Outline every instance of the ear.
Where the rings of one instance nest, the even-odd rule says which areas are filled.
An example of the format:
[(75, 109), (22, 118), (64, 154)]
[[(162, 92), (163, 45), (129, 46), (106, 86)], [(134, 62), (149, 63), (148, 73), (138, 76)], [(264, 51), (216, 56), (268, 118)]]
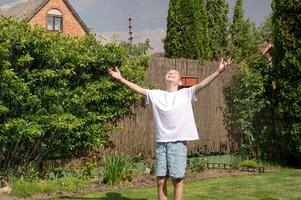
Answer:
[(182, 80), (180, 79), (178, 82), (178, 86), (182, 86), (183, 84)]

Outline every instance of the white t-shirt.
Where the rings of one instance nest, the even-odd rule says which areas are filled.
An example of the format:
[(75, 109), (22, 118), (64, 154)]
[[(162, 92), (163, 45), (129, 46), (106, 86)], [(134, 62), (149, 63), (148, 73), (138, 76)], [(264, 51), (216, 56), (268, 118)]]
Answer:
[(195, 86), (189, 88), (185, 88), (174, 92), (169, 92), (161, 90), (146, 90), (147, 95), (146, 98), (146, 104), (152, 103), (153, 114), (156, 127), (156, 142), (165, 142), (182, 141), (195, 140), (199, 139), (199, 138), (194, 118), (192, 106), (192, 101), (197, 101), (197, 98), (195, 94)]

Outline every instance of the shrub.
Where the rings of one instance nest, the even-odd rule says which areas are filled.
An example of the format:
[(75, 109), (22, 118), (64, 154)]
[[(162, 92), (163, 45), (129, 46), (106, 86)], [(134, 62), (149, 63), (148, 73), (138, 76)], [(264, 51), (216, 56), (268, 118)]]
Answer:
[(104, 157), (104, 178), (103, 182), (111, 184), (111, 185), (120, 183), (122, 181), (130, 181), (134, 175), (135, 170), (133, 161), (127, 156), (120, 154), (114, 153)]
[(261, 164), (254, 160), (243, 160), (240, 164), (241, 167), (262, 167), (262, 164)]
[(241, 162), (241, 158), (238, 156), (232, 156), (231, 160), (230, 161), (231, 166), (232, 164), (232, 168), (236, 169), (240, 169), (239, 168)]
[(86, 163), (83, 168), (82, 170), (82, 174), (83, 178), (88, 179), (89, 179), (93, 178), (98, 177), (100, 176), (99, 169), (95, 163)]
[(224, 88), (225, 104), (226, 105), (223, 110), (226, 127), (229, 133), (231, 149), (233, 151), (239, 152), (243, 158), (249, 158), (260, 157), (264, 159), (270, 155), (269, 152), (274, 141), (271, 122), (272, 117), (272, 113), (270, 93), (272, 85), (270, 72), (268, 66), (268, 61), (263, 55), (253, 55), (241, 62), (234, 70), (234, 74), (228, 85)]
[(50, 171), (46, 177), (51, 180), (57, 180), (62, 178), (71, 177), (72, 175), (72, 173), (67, 170), (63, 168), (57, 168), (55, 169)]
[(1, 151), (0, 158), (0, 168), (7, 169), (27, 165), (31, 162), (41, 162), (48, 160), (67, 159), (86, 155), (93, 147), (108, 144), (109, 140), (107, 133), (117, 128), (118, 121), (131, 112), (131, 106), (141, 98), (131, 90), (121, 86), (119, 82), (112, 79), (107, 72), (109, 67), (118, 66), (124, 77), (138, 84), (142, 84), (145, 68), (140, 66), (147, 66), (148, 56), (132, 56), (125, 45), (113, 43), (103, 44), (92, 34), (79, 38), (72, 38), (60, 33), (49, 32), (39, 28), (33, 29), (25, 22), (20, 22), (0, 17), (0, 147)]
[(187, 169), (191, 171), (193, 173), (198, 173), (202, 172), (206, 169), (207, 165), (207, 161), (205, 159), (201, 158), (193, 157), (195, 158), (189, 158), (187, 161)]
[(34, 167), (29, 167), (27, 170), (26, 174), (25, 175), (24, 179), (28, 181), (32, 181), (40, 179), (41, 176), (40, 175), (39, 171)]

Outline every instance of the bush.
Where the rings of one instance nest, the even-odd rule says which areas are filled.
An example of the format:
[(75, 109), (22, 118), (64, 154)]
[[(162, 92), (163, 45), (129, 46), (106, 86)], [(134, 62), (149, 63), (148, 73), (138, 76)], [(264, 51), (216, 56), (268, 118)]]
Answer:
[(240, 164), (241, 167), (262, 167), (262, 164), (261, 164), (254, 160), (243, 160)]
[(32, 162), (40, 163), (46, 160), (67, 159), (86, 155), (92, 148), (108, 144), (109, 140), (107, 133), (117, 128), (118, 121), (131, 112), (131, 105), (135, 104), (140, 97), (131, 90), (121, 86), (119, 82), (112, 79), (107, 72), (109, 67), (118, 66), (124, 77), (138, 84), (142, 84), (145, 70), (149, 59), (144, 56), (133, 57), (128, 50), (126, 45), (113, 43), (103, 44), (92, 34), (79, 38), (72, 38), (60, 33), (48, 32), (43, 29), (33, 29), (25, 22), (20, 22), (0, 17), (0, 147), (1, 151), (0, 158), (0, 168), (7, 169), (19, 166), (25, 166)]
[(274, 142), (272, 126), (271, 122), (273, 111), (272, 113), (271, 103), (272, 99), (270, 94), (272, 89), (271, 76), (268, 66), (268, 59), (261, 55), (253, 55), (241, 62), (234, 70), (234, 74), (228, 85), (224, 88), (225, 104), (225, 108), (223, 109), (226, 127), (229, 133), (231, 149), (233, 151), (239, 152), (243, 158), (253, 158), (260, 157), (264, 159), (269, 157), (271, 146)]
[(71, 177), (72, 177), (72, 173), (67, 170), (63, 168), (57, 168), (53, 170), (52, 170), (48, 173), (46, 177), (51, 180), (57, 180), (62, 178)]
[(38, 170), (34, 167), (29, 167), (27, 170), (27, 171), (24, 177), (23, 178), (27, 181), (32, 181), (40, 179), (41, 176)]
[(196, 158), (189, 158), (187, 161), (187, 169), (191, 171), (193, 173), (199, 173), (204, 171), (207, 167), (207, 161), (205, 159), (201, 158), (194, 157)]
[(105, 156), (104, 159), (104, 171), (103, 176), (104, 174), (104, 178), (103, 182), (111, 184), (111, 185), (120, 183), (122, 181), (130, 181), (133, 177), (135, 172), (134, 165), (133, 161), (128, 157), (124, 155), (115, 153), (113, 153), (113, 154)]
[(82, 170), (82, 174), (83, 178), (88, 179), (92, 179), (96, 177), (99, 177), (100, 175), (100, 171), (96, 164), (94, 163), (86, 163), (83, 168)]
[(232, 168), (236, 169), (240, 169), (239, 168), (241, 162), (241, 158), (238, 156), (232, 156), (231, 160), (230, 161), (231, 166), (232, 164)]

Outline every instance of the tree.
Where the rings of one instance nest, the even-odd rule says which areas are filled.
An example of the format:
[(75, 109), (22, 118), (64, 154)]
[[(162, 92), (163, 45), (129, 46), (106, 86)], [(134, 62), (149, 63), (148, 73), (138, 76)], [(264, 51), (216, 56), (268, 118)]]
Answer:
[(230, 28), (231, 38), (231, 44), (232, 52), (234, 56), (236, 61), (238, 61), (252, 54), (257, 51), (257, 47), (255, 35), (254, 31), (255, 31), (254, 25), (252, 24), (250, 20), (244, 20), (243, 0), (237, 0), (235, 5), (234, 12), (233, 21)]
[(181, 35), (180, 30), (180, 26), (181, 26), (179, 18), (179, 10), (180, 12), (179, 5), (179, 0), (170, 0), (169, 3), (168, 15), (167, 20), (167, 29), (166, 36), (164, 40), (164, 43), (165, 57), (173, 58), (177, 58), (180, 57), (181, 53), (181, 49), (180, 38)]
[(209, 45), (210, 49), (212, 53), (212, 58), (216, 60), (223, 56), (225, 50), (228, 45), (228, 14), (229, 10), (228, 3), (224, 0), (208, 0), (206, 8), (207, 8), (208, 18)]
[(301, 17), (300, 13), (301, 7), (301, 1), (297, 0), (273, 0), (272, 9), (273, 45), (273, 73), (276, 84), (276, 88), (274, 93), (275, 103), (276, 132), (275, 135), (277, 138), (278, 143), (277, 147), (279, 156), (282, 161), (290, 165), (301, 166), (301, 86), (301, 36), (300, 32), (301, 26)]
[[(199, 24), (195, 23), (195, 27), (199, 27), (199, 33), (197, 29), (196, 32), (200, 34), (200, 42), (198, 47), (200, 51), (200, 54), (198, 59), (205, 60), (209, 60), (211, 57), (211, 52), (209, 46), (209, 42), (208, 23), (208, 18), (207, 14), (206, 7), (204, 0), (196, 0), (195, 4), (195, 8), (196, 18), (200, 18), (200, 20)], [(196, 38), (196, 43), (198, 40), (198, 38)]]
[(204, 60), (210, 58), (210, 54), (208, 34), (208, 23), (207, 16), (205, 8), (204, 0), (171, 0), (169, 6), (167, 26), (167, 34), (164, 42), (165, 56), (172, 58), (180, 58), (197, 59)]
[(256, 34), (256, 38), (258, 38), (259, 43), (267, 42), (272, 43), (272, 16), (268, 16), (264, 21), (257, 29)]
[(138, 56), (147, 55), (149, 54), (149, 50), (153, 49), (152, 48), (150, 45), (150, 41), (151, 40), (147, 39), (143, 42), (138, 42), (137, 44), (133, 44), (128, 42), (122, 41), (121, 44), (125, 46), (129, 51), (129, 54), (133, 56)]

